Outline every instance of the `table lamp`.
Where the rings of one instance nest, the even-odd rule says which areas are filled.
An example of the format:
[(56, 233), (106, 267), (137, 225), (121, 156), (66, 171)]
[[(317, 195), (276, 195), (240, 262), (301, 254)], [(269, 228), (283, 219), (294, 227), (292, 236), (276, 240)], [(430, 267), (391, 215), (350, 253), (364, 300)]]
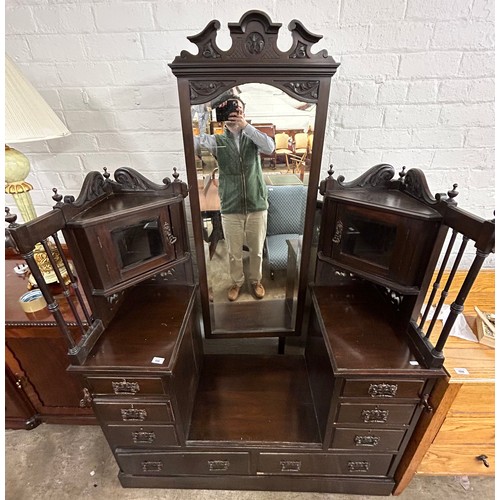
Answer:
[(29, 191), (34, 188), (25, 180), (30, 173), (30, 164), (28, 158), (20, 152), (8, 146), (7, 144), (41, 141), (70, 135), (69, 131), (37, 91), (18, 69), (6, 54), (5, 59), (5, 180), (5, 193), (11, 194), (25, 223), (37, 217)]
[[(28, 159), (24, 154), (6, 145), (12, 143), (21, 143), (47, 140), (70, 135), (69, 131), (37, 91), (18, 69), (6, 54), (5, 62), (5, 193), (12, 195), (24, 222), (32, 221), (37, 215), (29, 192), (33, 189), (32, 185), (25, 180), (30, 173), (30, 164)], [(38, 244), (35, 248), (34, 255), (46, 282), (51, 283), (57, 282), (57, 277), (42, 244)], [(59, 268), (62, 261), (58, 251), (53, 244), (45, 242)]]

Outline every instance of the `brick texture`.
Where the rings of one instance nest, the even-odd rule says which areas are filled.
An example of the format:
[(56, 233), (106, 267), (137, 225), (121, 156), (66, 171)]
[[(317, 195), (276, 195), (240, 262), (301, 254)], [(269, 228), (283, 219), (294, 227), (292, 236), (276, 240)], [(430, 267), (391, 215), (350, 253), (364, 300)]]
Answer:
[[(494, 0), (312, 0), (305, 9), (302, 1), (255, 0), (250, 8), (266, 11), (273, 21), (282, 23), (278, 47), (287, 49), (291, 41), (286, 27), (292, 19), (300, 19), (309, 31), (324, 35), (317, 49), (324, 49), (342, 64), (333, 80), (322, 168), (324, 173), (332, 163), (337, 173), (352, 179), (376, 163), (389, 162), (398, 170), (403, 166), (420, 168), (428, 174), (430, 190), (445, 193), (455, 181), (459, 186), (459, 206), (491, 219), (494, 208)], [(5, 0), (5, 50), (73, 132), (68, 138), (18, 146), (31, 159), (32, 169), (29, 180), (34, 186), (33, 196), (39, 214), (52, 207), (52, 187), (56, 186), (62, 194), (77, 194), (79, 183), (87, 172), (107, 166), (110, 170), (129, 164), (158, 183), (176, 167), (186, 179), (176, 82), (167, 65), (182, 50), (195, 51), (186, 37), (200, 32), (213, 19), (220, 19), (219, 45), (227, 50), (229, 42), (227, 23), (237, 21), (248, 8), (247, 3), (224, 0), (175, 1), (135, 0), (104, 2), (100, 0)]]

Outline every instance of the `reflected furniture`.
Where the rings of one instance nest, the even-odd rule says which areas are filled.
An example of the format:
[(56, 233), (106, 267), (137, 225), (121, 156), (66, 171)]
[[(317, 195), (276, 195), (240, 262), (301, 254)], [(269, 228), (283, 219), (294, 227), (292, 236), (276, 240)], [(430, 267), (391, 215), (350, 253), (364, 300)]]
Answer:
[[(270, 123), (251, 123), (255, 128), (269, 136), (271, 139), (275, 140), (276, 128), (274, 124)], [(276, 169), (276, 153), (274, 152), (271, 154), (260, 153), (262, 167), (265, 168), (268, 163), (272, 170)]]
[(288, 173), (290, 171), (289, 158), (293, 153), (290, 136), (284, 132), (280, 132), (275, 134), (275, 146), (276, 146), (274, 154), (276, 158), (278, 156), (283, 156), (285, 160), (286, 168)]
[(303, 234), (304, 222), (305, 208), (307, 193), (307, 188), (302, 185), (291, 185), (287, 186), (268, 186), (268, 202), (269, 206), (268, 210), (267, 231), (265, 243), (265, 253), (268, 259), (271, 278), (274, 278), (274, 272), (287, 269), (288, 261), (288, 240), (296, 240)]
[[(213, 20), (202, 33), (189, 38), (200, 48), (197, 56), (184, 52), (170, 65), (178, 79), (189, 186), (176, 173), (159, 186), (130, 168), (117, 169), (112, 180), (108, 172), (88, 174), (77, 199), (55, 195), (55, 210), (23, 225), (10, 224), (9, 235), (28, 265), (68, 346), (69, 370), (84, 386), (82, 404), (92, 406), (119, 467), (119, 480), (124, 487), (302, 491), (389, 495), (396, 489), (414, 453), (421, 423), (436, 411), (440, 388), (447, 379), (444, 351), (448, 336), (485, 259), (494, 249), (494, 224), (457, 208), (455, 186), (446, 194), (431, 195), (423, 173), (417, 169), (396, 171), (390, 164), (377, 165), (350, 182), (332, 171), (319, 183), (329, 84), (337, 65), (324, 51), (313, 55), (310, 47), (320, 39), (296, 21), (291, 22), (292, 47), (284, 53), (277, 49), (278, 26), (262, 12), (250, 11), (230, 27), (233, 48), (221, 52), (214, 39), (220, 24)], [(204, 102), (249, 79), (270, 84), (318, 104), (309, 181), (301, 247), (288, 238), (290, 262), (297, 265), (297, 292), (290, 307), (263, 300), (249, 309), (241, 302), (227, 304), (223, 319), (210, 317), (218, 311), (210, 308), (190, 105)], [(74, 274), (64, 254), (61, 261), (70, 278), (68, 286), (61, 277), (62, 296), (56, 297), (44, 281), (34, 255), (37, 245), (55, 241), (47, 253), (54, 267), (62, 230), (74, 267)], [(292, 338), (297, 349), (285, 349), (284, 354), (257, 354), (246, 351), (245, 339), (265, 336)], [(474, 246), (464, 277), (452, 299), (451, 313), (440, 330), (425, 303), (435, 305), (438, 315), (451, 290), (468, 246)], [(190, 240), (183, 204), (189, 192), (194, 246)], [(69, 321), (60, 310), (62, 303), (67, 302), (74, 320)], [(318, 223), (316, 218), (318, 185), (323, 200)], [(239, 339), (236, 349), (224, 349), (225, 339)], [(270, 324), (271, 315), (281, 315), (281, 327)], [(206, 342), (220, 343), (209, 354)], [(250, 323), (238, 329), (244, 316)], [(196, 275), (191, 252), (196, 252)], [(452, 269), (444, 280), (447, 265)]]

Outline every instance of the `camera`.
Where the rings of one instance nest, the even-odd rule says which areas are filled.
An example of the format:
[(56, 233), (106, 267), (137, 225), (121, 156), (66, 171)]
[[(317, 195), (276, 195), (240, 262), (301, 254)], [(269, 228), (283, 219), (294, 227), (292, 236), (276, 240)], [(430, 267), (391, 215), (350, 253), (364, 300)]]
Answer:
[(238, 100), (229, 100), (224, 103), (216, 108), (216, 121), (219, 122), (227, 121), (230, 114), (234, 112), (238, 112)]

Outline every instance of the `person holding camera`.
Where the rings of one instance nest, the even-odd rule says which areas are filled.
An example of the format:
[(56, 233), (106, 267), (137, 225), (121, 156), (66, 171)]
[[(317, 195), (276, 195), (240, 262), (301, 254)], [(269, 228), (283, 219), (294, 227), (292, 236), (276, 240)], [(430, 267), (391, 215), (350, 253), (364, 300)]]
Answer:
[(224, 122), (224, 134), (209, 135), (201, 133), (195, 139), (199, 146), (207, 148), (217, 159), (219, 171), (219, 191), (222, 225), (229, 258), (229, 270), (232, 284), (227, 293), (228, 301), (234, 301), (238, 298), (245, 279), (243, 267), (243, 246), (246, 245), (249, 251), (248, 279), (255, 298), (262, 299), (265, 295), (265, 289), (261, 282), (262, 274), (263, 249), (267, 228), (267, 190), (262, 173), (260, 153), (271, 154), (275, 148), (274, 140), (258, 130), (246, 121), (244, 112), (245, 104), (235, 95), (229, 98), (216, 109), (217, 119)]

